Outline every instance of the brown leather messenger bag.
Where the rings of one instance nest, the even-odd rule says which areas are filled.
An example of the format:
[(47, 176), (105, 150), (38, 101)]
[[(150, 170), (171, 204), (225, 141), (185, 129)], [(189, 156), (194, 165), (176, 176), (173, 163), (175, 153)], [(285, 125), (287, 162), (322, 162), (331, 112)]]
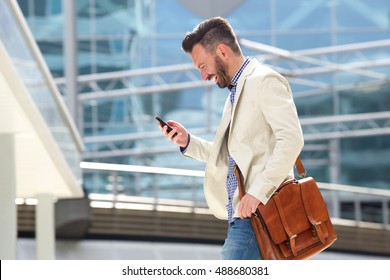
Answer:
[[(328, 213), (327, 207), (320, 191), (315, 181), (312, 177), (305, 178), (306, 173), (301, 160), (298, 156), (295, 166), (301, 179), (292, 179), (283, 182), (265, 205), (260, 203), (256, 212), (250, 219), (258, 242), (260, 252), (264, 260), (298, 260), (307, 259), (316, 255), (333, 244), (337, 237), (334, 227)], [(234, 171), (237, 177), (240, 195), (240, 199), (245, 195), (245, 191), (243, 177), (237, 165)]]

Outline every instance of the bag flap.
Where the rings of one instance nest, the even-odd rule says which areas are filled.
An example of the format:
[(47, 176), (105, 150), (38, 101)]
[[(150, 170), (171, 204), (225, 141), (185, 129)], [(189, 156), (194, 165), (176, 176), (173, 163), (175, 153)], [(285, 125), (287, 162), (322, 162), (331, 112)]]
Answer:
[(316, 222), (322, 222), (330, 220), (326, 204), (319, 188), (315, 181), (312, 177), (308, 177), (303, 179), (299, 180), (300, 185), (301, 183), (301, 188), (304, 188), (303, 197), (306, 197), (305, 200), (309, 209), (307, 209), (308, 215), (310, 212), (313, 218)]
[[(278, 190), (271, 198), (266, 205), (260, 204), (258, 209), (274, 242), (279, 244), (289, 239), (288, 233), (292, 235), (300, 233), (310, 228), (312, 225), (307, 217), (306, 209), (303, 203), (301, 188), (305, 188), (304, 191), (312, 216), (316, 222), (322, 222), (328, 220), (327, 209), (321, 194), (313, 178), (309, 177), (298, 181), (294, 180), (287, 184), (281, 186)], [(280, 217), (280, 215), (284, 215), (288, 229), (286, 230)], [(275, 202), (275, 196), (278, 196), (282, 210), (278, 208)]]

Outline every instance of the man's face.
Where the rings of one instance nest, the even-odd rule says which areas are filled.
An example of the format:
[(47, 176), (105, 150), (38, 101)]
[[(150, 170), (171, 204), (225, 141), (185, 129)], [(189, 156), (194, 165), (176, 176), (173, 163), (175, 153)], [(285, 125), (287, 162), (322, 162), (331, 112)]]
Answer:
[(227, 66), (220, 57), (215, 54), (213, 55), (207, 52), (200, 44), (196, 44), (193, 48), (191, 53), (191, 57), (195, 66), (200, 72), (203, 80), (211, 80), (213, 79), (216, 84), (221, 88), (227, 87), (230, 83), (230, 79), (227, 74)]

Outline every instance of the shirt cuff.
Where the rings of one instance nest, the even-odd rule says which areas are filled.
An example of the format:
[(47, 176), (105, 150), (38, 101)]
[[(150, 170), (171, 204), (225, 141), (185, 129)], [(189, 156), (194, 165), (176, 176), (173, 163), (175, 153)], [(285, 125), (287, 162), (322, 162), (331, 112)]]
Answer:
[(188, 140), (187, 145), (183, 148), (184, 147), (180, 147), (180, 150), (183, 155), (185, 152), (186, 152), (190, 142), (190, 134), (188, 134)]

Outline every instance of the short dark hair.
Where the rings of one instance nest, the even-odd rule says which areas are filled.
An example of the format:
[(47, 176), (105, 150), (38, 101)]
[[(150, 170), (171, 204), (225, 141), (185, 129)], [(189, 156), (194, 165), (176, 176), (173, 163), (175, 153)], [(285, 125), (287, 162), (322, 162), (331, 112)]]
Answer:
[(197, 25), (192, 32), (188, 32), (182, 42), (182, 49), (187, 53), (191, 53), (194, 46), (199, 43), (210, 53), (214, 51), (218, 45), (218, 44), (222, 43), (230, 47), (235, 54), (241, 54), (241, 50), (239, 46), (237, 38), (233, 29), (227, 20), (223, 18), (219, 17), (215, 17), (204, 21)]

